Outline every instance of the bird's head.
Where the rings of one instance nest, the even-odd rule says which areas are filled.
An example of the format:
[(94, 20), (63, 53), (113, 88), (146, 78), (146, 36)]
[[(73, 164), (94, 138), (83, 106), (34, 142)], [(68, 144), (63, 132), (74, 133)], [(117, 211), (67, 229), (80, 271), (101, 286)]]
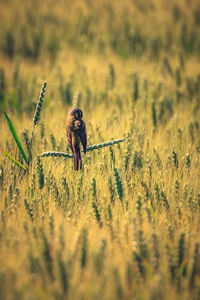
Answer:
[(81, 120), (83, 116), (82, 110), (78, 108), (72, 108), (74, 109), (70, 110), (69, 115), (70, 115), (74, 116), (77, 120)]

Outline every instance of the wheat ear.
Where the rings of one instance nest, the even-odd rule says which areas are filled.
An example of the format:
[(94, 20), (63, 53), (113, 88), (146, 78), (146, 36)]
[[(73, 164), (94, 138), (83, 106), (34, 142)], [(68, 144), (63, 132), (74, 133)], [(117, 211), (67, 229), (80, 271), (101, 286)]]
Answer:
[(36, 108), (33, 120), (33, 127), (31, 139), (31, 144), (32, 146), (32, 141), (34, 133), (35, 126), (36, 126), (40, 118), (40, 115), (43, 103), (44, 98), (47, 85), (47, 82), (44, 82), (40, 95)]
[[(123, 142), (126, 139), (124, 138), (122, 139), (114, 140), (106, 142), (99, 144), (95, 144), (87, 147), (86, 152), (91, 151), (102, 148)], [(41, 154), (41, 157), (58, 157), (73, 158), (73, 155), (68, 153), (53, 151), (49, 151)], [(82, 149), (81, 151), (83, 151)]]

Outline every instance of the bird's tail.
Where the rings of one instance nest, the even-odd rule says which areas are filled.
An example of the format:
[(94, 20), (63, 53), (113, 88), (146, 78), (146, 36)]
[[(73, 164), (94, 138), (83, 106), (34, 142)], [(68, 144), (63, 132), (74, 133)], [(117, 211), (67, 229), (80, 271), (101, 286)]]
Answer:
[(78, 152), (74, 152), (74, 169), (77, 171), (82, 169), (82, 160), (80, 151), (76, 151)]

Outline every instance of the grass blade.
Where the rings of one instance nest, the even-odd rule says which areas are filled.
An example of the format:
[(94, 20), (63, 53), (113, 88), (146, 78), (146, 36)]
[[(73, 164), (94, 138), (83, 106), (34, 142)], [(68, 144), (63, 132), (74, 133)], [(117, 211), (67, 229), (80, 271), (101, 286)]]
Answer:
[(6, 118), (8, 125), (13, 136), (15, 140), (22, 155), (26, 163), (27, 164), (28, 164), (28, 160), (23, 148), (23, 147), (18, 136), (14, 127), (12, 123), (6, 113), (4, 111), (4, 114)]
[(6, 151), (0, 150), (4, 155), (5, 153), (5, 157), (6, 156), (11, 160), (17, 165), (25, 170), (27, 169), (18, 161), (14, 158), (8, 153)]

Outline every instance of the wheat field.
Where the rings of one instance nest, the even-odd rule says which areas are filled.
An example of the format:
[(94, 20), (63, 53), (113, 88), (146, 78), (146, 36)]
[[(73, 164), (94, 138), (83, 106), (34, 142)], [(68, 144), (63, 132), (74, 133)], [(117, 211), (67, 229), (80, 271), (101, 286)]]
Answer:
[[(0, 299), (44, 300), (48, 299), (106, 299), (141, 300), (200, 299), (200, 96), (200, 6), (198, 1), (115, 0), (111, 2), (104, 0), (46, 0), (42, 1), (0, 0), (0, 208)], [(88, 145), (95, 145), (119, 139), (123, 141), (83, 153), (83, 170), (74, 172), (72, 157), (45, 157), (42, 153), (51, 151), (69, 153), (65, 128), (68, 111), (75, 106), (81, 107), (87, 129)], [(14, 138), (16, 132), (25, 154)]]

